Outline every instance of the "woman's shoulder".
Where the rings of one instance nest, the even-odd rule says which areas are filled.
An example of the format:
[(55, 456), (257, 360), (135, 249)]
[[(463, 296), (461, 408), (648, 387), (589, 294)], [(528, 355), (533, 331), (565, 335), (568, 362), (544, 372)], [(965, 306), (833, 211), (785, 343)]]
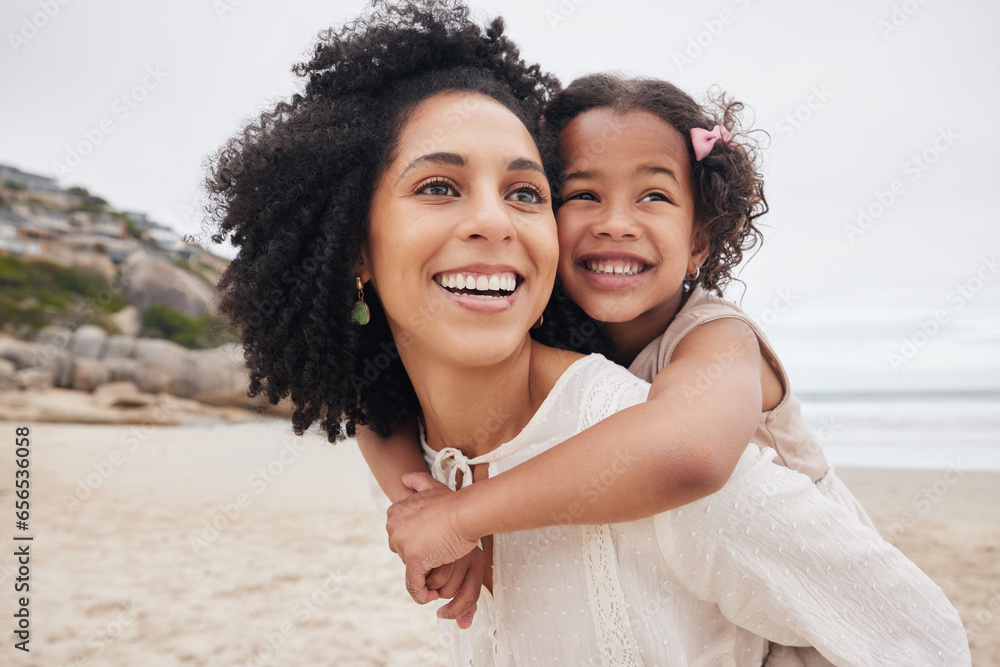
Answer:
[(598, 353), (586, 355), (547, 347), (536, 343), (537, 349), (533, 351), (533, 362), (537, 376), (537, 384), (547, 395), (550, 402), (573, 405), (592, 400), (603, 400), (621, 388), (628, 388), (648, 393), (649, 383), (637, 377), (621, 366)]
[(567, 376), (567, 396), (579, 410), (579, 430), (583, 430), (625, 408), (645, 401), (651, 385), (646, 381), (634, 375), (628, 370), (599, 354), (592, 354), (579, 360), (570, 370), (572, 374)]

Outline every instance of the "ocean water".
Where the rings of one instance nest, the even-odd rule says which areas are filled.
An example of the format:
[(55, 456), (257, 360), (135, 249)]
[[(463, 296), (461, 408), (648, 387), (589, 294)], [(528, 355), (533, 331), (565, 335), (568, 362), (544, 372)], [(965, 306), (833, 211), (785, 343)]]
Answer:
[(1000, 471), (1000, 392), (896, 393), (881, 392), (865, 394), (800, 395), (804, 416), (812, 431), (821, 441), (829, 461), (833, 466), (879, 468), (985, 470)]
[(760, 307), (750, 313), (760, 322), (789, 374), (792, 388), (803, 404), (804, 415), (815, 433), (820, 436), (832, 465), (847, 466), (941, 469), (955, 466), (975, 470), (1000, 470), (1000, 299), (984, 290), (977, 300), (959, 305), (939, 296), (922, 299), (903, 293), (892, 299), (883, 297), (836, 302), (804, 299), (777, 316)]

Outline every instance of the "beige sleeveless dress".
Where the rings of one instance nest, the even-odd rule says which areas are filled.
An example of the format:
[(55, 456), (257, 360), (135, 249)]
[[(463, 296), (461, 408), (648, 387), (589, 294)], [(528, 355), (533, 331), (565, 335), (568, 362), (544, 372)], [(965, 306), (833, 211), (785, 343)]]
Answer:
[[(630, 372), (650, 382), (668, 364), (679, 342), (692, 331), (705, 323), (724, 318), (734, 318), (746, 323), (756, 334), (764, 360), (772, 366), (784, 390), (782, 399), (774, 409), (762, 413), (752, 441), (761, 448), (770, 447), (778, 452), (776, 461), (791, 469), (807, 475), (824, 495), (854, 511), (865, 525), (875, 528), (864, 509), (839, 478), (827, 461), (820, 442), (809, 429), (802, 416), (800, 403), (791, 392), (787, 374), (760, 327), (735, 304), (705, 290), (699, 285), (694, 288), (687, 300), (663, 334), (644, 348), (629, 367)], [(774, 643), (764, 664), (770, 667), (807, 667), (831, 664), (814, 649), (781, 646)]]

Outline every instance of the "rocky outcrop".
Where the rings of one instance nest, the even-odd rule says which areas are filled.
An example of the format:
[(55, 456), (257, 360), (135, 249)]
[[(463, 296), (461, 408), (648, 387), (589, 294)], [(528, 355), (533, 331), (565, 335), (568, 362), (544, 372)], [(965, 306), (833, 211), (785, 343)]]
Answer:
[(122, 265), (123, 281), (127, 288), (129, 302), (140, 313), (153, 303), (165, 304), (186, 315), (195, 317), (214, 311), (217, 298), (214, 287), (200, 277), (161, 258), (140, 251), (131, 254)]
[[(55, 390), (70, 390), (91, 395), (98, 405), (106, 407), (108, 392), (113, 390), (116, 396), (114, 406), (132, 408), (158, 401), (162, 404), (164, 395), (192, 401), (206, 407), (235, 408), (251, 414), (265, 413), (272, 416), (289, 417), (293, 409), (288, 401), (272, 407), (264, 397), (247, 398), (248, 377), (240, 347), (235, 344), (204, 350), (190, 350), (167, 340), (135, 338), (118, 335), (109, 336), (96, 327), (85, 325), (72, 332), (56, 327), (44, 328), (32, 342), (0, 336), (0, 391), (9, 399), (8, 393), (17, 391), (49, 395), (41, 414), (52, 416), (54, 396), (68, 396)], [(24, 410), (16, 414), (35, 414), (18, 398)]]
[(142, 325), (139, 313), (135, 306), (129, 305), (116, 312), (109, 316), (112, 321), (126, 337), (133, 337), (138, 336), (141, 331)]
[(144, 393), (131, 383), (110, 383), (100, 387), (93, 393), (57, 388), (51, 388), (32, 391), (0, 391), (0, 420), (20, 423), (43, 422), (121, 424), (140, 424), (146, 427), (155, 426), (226, 422), (251, 422), (261, 420), (263, 416), (244, 409), (217, 407), (163, 393), (159, 394)]

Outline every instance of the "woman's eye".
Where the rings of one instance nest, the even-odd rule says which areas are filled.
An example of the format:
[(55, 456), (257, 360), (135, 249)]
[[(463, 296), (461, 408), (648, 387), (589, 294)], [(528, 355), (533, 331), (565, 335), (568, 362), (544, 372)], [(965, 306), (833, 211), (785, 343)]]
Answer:
[(509, 199), (518, 203), (529, 204), (536, 204), (545, 203), (546, 199), (540, 190), (534, 186), (526, 184), (515, 187), (509, 196)]
[(646, 202), (647, 201), (670, 202), (670, 198), (666, 195), (662, 193), (654, 192), (655, 193), (650, 193), (644, 196), (640, 201)]
[(564, 198), (564, 201), (576, 200), (591, 201), (597, 201), (596, 197), (592, 193), (588, 192), (578, 192), (580, 193), (575, 193)]
[(416, 190), (420, 194), (425, 194), (433, 196), (455, 196), (456, 192), (453, 186), (449, 183), (440, 181), (436, 181), (422, 185)]

